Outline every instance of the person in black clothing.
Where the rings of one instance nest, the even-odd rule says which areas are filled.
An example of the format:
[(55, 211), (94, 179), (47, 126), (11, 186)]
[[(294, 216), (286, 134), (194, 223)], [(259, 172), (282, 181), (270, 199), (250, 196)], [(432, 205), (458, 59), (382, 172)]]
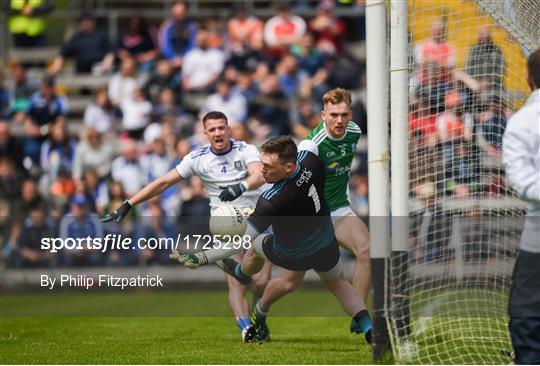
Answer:
[(52, 253), (40, 248), (42, 238), (49, 238), (55, 236), (51, 225), (47, 221), (46, 213), (42, 205), (37, 205), (31, 209), (30, 214), (23, 222), (23, 229), (17, 245), (15, 248), (15, 254), (14, 263), (16, 267), (41, 267), (48, 266), (52, 258)]
[(66, 58), (75, 58), (76, 73), (90, 73), (97, 63), (102, 71), (109, 70), (112, 66), (114, 59), (114, 54), (111, 52), (109, 40), (106, 33), (97, 28), (95, 19), (89, 14), (85, 13), (79, 17), (78, 30), (62, 47), (60, 53), (54, 60), (48, 71), (52, 74), (57, 74), (62, 68)]
[[(271, 304), (283, 296), (293, 291), (303, 279), (307, 270), (314, 269), (326, 286), (338, 299), (347, 313), (352, 317), (366, 337), (367, 342), (371, 344), (371, 320), (361, 295), (344, 277), (337, 240), (335, 236), (329, 208), (324, 196), (325, 170), (323, 163), (316, 155), (308, 151), (297, 152), (297, 147), (290, 136), (279, 136), (269, 140), (261, 146), (262, 173), (266, 182), (275, 184), (259, 198), (254, 212), (249, 216), (247, 229), (245, 235), (250, 237), (251, 246), (240, 264), (229, 258), (232, 250), (219, 248), (188, 255), (181, 255), (173, 252), (172, 257), (192, 269), (208, 263), (223, 260), (223, 270), (241, 282), (263, 269), (265, 259), (285, 269), (282, 276), (287, 279), (287, 288), (283, 287), (281, 279), (272, 279), (268, 284), (261, 299), (255, 303), (250, 318), (256, 329), (258, 342), (269, 340), (269, 332), (266, 322), (266, 315)], [(271, 225), (274, 234), (264, 234)]]
[(139, 65), (140, 71), (145, 72), (150, 71), (153, 65), (153, 62), (158, 55), (159, 51), (149, 30), (148, 26), (144, 20), (140, 17), (135, 16), (129, 19), (128, 29), (117, 39), (116, 50), (117, 57), (122, 60), (126, 58), (135, 58)]
[(21, 141), (11, 135), (10, 131), (9, 124), (5, 121), (0, 120), (0, 158), (6, 158), (12, 160), (15, 165), (15, 167), (18, 171), (22, 172), (24, 171), (23, 162), (24, 155), (23, 152), (23, 147)]

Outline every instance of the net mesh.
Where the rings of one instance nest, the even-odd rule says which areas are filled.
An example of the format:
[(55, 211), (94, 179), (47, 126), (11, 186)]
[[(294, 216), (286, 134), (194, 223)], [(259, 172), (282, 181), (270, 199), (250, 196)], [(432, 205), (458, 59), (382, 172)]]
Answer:
[(390, 296), (387, 302), (389, 326), (395, 359), (401, 363), (483, 363), (491, 364), (508, 362), (508, 353), (511, 347), (507, 326), (507, 308), (513, 265), (517, 253), (525, 206), (507, 184), (501, 162), (502, 137), (509, 117), (524, 103), (529, 92), (526, 82), (526, 55), (538, 46), (540, 13), (536, 0), (495, 1), (491, 0), (441, 2), (421, 0), (409, 0), (410, 73), (409, 114), (410, 214), (408, 218), (411, 249), (407, 255), (394, 254), (390, 262)]

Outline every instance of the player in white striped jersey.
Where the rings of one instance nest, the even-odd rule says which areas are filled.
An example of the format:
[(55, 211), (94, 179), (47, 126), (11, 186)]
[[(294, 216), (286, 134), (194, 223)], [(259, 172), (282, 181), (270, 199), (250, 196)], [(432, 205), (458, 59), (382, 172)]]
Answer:
[[(204, 132), (210, 143), (186, 156), (175, 168), (146, 186), (125, 202), (115, 211), (105, 216), (101, 221), (108, 222), (115, 220), (119, 222), (127, 213), (131, 207), (160, 194), (169, 187), (192, 176), (198, 176), (202, 181), (209, 194), (211, 208), (214, 209), (226, 202), (233, 201), (234, 205), (243, 208), (254, 208), (258, 199), (262, 192), (260, 187), (265, 183), (261, 173), (262, 168), (257, 148), (242, 141), (231, 140), (231, 130), (228, 124), (227, 117), (221, 112), (214, 111), (206, 114), (203, 118)], [(241, 330), (244, 341), (248, 342), (255, 341), (255, 331), (249, 319), (248, 303), (245, 294), (245, 286), (227, 275), (227, 280), (229, 288), (229, 302), (238, 326)], [(271, 265), (267, 263), (260, 276), (253, 278), (253, 291), (256, 298), (261, 296), (270, 276)], [(241, 261), (242, 253), (235, 258)]]

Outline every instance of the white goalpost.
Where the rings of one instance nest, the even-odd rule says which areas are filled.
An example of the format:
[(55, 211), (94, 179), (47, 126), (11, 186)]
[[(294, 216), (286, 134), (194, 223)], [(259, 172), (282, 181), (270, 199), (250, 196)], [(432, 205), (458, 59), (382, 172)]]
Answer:
[[(382, 324), (386, 325), (394, 359), (399, 363), (474, 363), (481, 364), (508, 363), (511, 347), (507, 326), (507, 307), (513, 266), (517, 251), (525, 207), (506, 182), (500, 154), (503, 133), (508, 119), (525, 101), (529, 93), (525, 80), (527, 55), (540, 45), (540, 6), (536, 0), (467, 0), (437, 1), (431, 0), (387, 1), (367, 0), (366, 4), (368, 115), (369, 130), (368, 139), (370, 198), (370, 223), (375, 294), (374, 307), (376, 328)], [(384, 336), (380, 330), (375, 355), (379, 357), (385, 345)], [(391, 161), (385, 161), (389, 143)], [(388, 44), (389, 54), (380, 49)], [(383, 31), (380, 24), (386, 24), (388, 31)]]

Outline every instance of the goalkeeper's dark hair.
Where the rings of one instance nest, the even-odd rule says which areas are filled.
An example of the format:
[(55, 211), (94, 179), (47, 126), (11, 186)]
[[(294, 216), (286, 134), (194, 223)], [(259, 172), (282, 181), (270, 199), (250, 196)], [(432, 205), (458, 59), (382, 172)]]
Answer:
[(527, 64), (528, 68), (528, 74), (531, 81), (534, 85), (535, 88), (540, 88), (540, 48), (537, 48), (528, 58)]
[(261, 152), (269, 154), (277, 154), (282, 163), (295, 163), (297, 158), (297, 154), (298, 150), (296, 145), (290, 136), (277, 136), (279, 137), (274, 137), (263, 143), (260, 148)]
[(217, 111), (212, 111), (205, 114), (202, 119), (203, 125), (204, 127), (207, 120), (217, 120), (221, 119), (225, 120), (226, 124), (228, 124), (228, 120), (226, 116), (223, 112)]

